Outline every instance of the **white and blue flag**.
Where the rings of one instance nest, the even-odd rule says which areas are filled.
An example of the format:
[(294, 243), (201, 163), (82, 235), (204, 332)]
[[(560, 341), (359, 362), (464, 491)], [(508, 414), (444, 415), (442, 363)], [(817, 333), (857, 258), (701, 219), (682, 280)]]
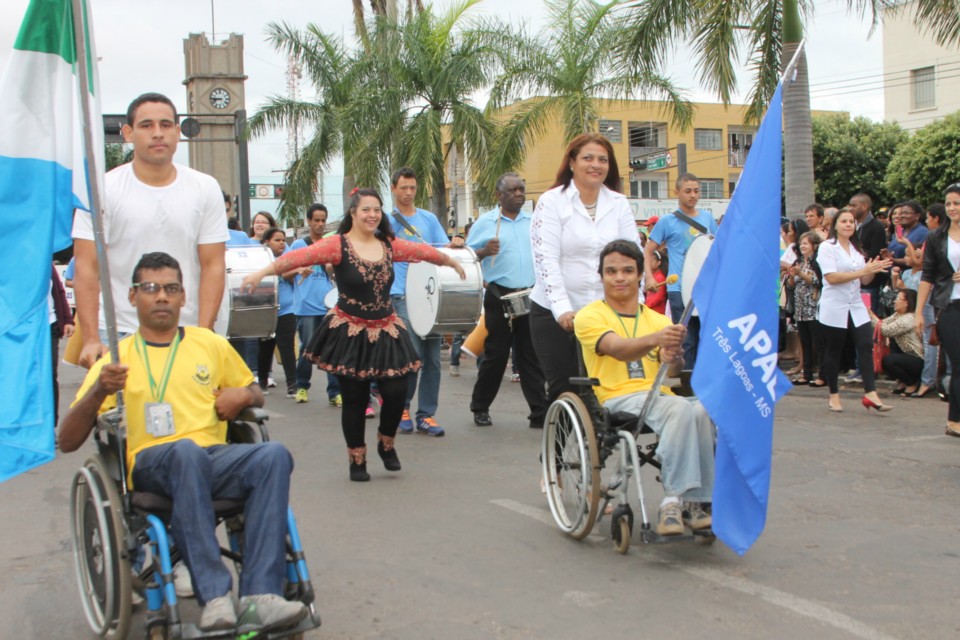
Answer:
[(701, 320), (700, 345), (692, 379), (693, 389), (715, 423), (718, 431), (713, 502), (713, 529), (717, 536), (741, 556), (757, 540), (765, 525), (770, 479), (774, 406), (792, 387), (778, 366), (778, 307), (779, 245), (781, 212), (782, 84), (777, 89), (753, 143), (738, 185), (691, 295)]
[[(69, 247), (73, 208), (89, 209), (90, 200), (82, 135), (80, 100), (88, 100), (93, 110), (95, 149), (100, 156), (96, 166), (103, 168), (103, 144), (96, 75), (96, 56), (92, 43), (88, 3), (82, 1), (87, 60), (78, 60), (71, 0), (31, 0), (0, 82), (0, 205), (0, 216), (11, 240), (0, 255), (0, 353), (3, 359), (0, 381), (5, 400), (0, 416), (0, 482), (54, 459), (54, 424), (50, 320), (48, 306), (53, 252)], [(90, 79), (87, 87), (79, 87), (77, 63), (86, 64)]]

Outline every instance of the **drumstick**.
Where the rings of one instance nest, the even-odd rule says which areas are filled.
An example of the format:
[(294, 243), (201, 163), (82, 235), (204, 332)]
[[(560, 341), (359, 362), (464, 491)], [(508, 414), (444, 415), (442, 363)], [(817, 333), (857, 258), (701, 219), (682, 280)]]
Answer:
[(654, 288), (659, 288), (665, 285), (671, 285), (675, 283), (679, 280), (679, 276), (676, 274), (670, 274), (664, 282), (654, 283)]
[[(502, 217), (502, 213), (498, 217), (496, 226), (494, 239), (498, 240), (499, 232), (500, 225)], [(491, 260), (491, 268), (495, 266), (496, 255), (494, 255)]]

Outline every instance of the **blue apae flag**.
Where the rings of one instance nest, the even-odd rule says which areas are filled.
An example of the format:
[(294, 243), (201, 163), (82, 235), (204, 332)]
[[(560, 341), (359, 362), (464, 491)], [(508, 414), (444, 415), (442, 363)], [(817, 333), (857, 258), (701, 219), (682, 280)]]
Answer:
[(700, 345), (691, 385), (718, 428), (712, 529), (722, 541), (742, 556), (759, 536), (765, 524), (770, 478), (774, 405), (792, 386), (778, 367), (778, 310), (779, 238), (781, 211), (781, 179), (782, 119), (781, 86), (777, 89), (753, 143), (742, 175), (692, 293), (701, 321)]
[[(0, 482), (54, 458), (54, 425), (50, 318), (47, 298), (50, 291), (52, 252), (68, 247), (74, 207), (88, 208), (87, 162), (82, 147), (80, 100), (87, 100), (95, 107), (94, 122), (101, 118), (96, 103), (95, 53), (88, 39), (86, 66), (91, 73), (87, 88), (78, 84), (78, 59), (71, 0), (31, 0), (0, 82), (0, 214), (0, 219), (13, 234), (5, 252), (0, 253), (0, 384), (5, 400), (0, 416)], [(83, 31), (90, 37), (89, 7), (83, 2)], [(97, 148), (101, 159), (96, 165), (102, 167), (102, 128)]]

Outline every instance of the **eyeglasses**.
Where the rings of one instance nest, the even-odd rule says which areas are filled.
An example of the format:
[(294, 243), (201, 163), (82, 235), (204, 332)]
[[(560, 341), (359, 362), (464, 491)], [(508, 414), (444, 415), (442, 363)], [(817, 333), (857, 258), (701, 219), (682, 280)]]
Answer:
[(152, 282), (142, 282), (138, 283), (134, 283), (132, 287), (138, 288), (145, 293), (152, 295), (157, 294), (162, 289), (168, 295), (175, 295), (183, 292), (183, 287), (181, 283), (177, 282), (162, 285)]

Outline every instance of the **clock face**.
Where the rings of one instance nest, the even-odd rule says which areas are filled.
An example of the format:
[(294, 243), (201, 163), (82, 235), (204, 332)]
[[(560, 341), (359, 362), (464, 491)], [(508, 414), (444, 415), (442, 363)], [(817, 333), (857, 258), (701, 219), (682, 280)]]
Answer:
[(209, 98), (212, 106), (217, 109), (224, 109), (230, 104), (230, 95), (228, 91), (222, 88), (216, 88), (211, 91)]

